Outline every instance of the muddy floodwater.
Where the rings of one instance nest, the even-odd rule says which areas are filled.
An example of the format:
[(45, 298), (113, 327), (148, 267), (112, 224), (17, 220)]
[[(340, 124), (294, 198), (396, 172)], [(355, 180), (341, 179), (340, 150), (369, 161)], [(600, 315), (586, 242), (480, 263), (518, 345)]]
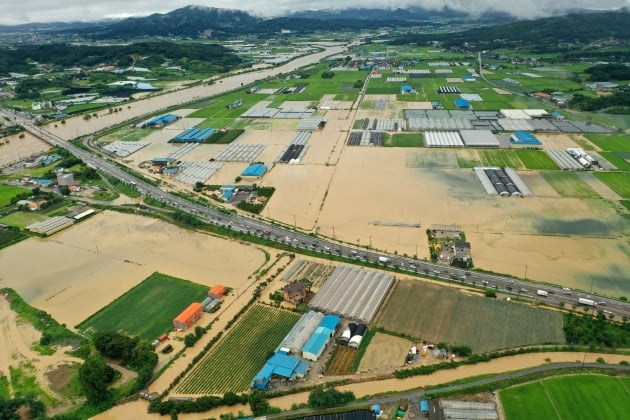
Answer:
[(1, 286), (13, 288), (32, 305), (50, 313), (57, 320), (70, 326), (76, 325), (100, 308), (106, 305), (156, 271), (209, 286), (219, 283), (236, 289), (245, 284), (248, 276), (266, 261), (263, 252), (255, 247), (199, 233), (195, 233), (152, 218), (106, 211), (48, 238), (31, 238), (0, 251)]

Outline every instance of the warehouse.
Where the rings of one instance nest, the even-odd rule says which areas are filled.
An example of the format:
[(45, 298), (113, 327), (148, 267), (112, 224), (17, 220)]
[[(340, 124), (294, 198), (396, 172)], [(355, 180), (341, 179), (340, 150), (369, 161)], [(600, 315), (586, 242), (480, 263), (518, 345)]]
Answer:
[(217, 130), (210, 128), (202, 129), (192, 128), (187, 130), (186, 130), (170, 140), (169, 139), (169, 143), (190, 143), (188, 142), (197, 143), (201, 143), (212, 136)]
[(251, 384), (252, 388), (263, 391), (268, 389), (272, 378), (276, 376), (291, 380), (303, 377), (309, 371), (309, 364), (297, 358), (291, 356), (281, 351), (277, 351), (274, 355), (269, 358), (267, 362), (254, 378)]
[(391, 274), (344, 265), (339, 265), (329, 277), (311, 301), (310, 306), (327, 312), (334, 313), (351, 319), (369, 323), (373, 318), (391, 286), (394, 280)]
[(317, 361), (322, 354), (326, 346), (334, 335), (337, 328), (341, 320), (338, 316), (332, 315), (326, 315), (322, 320), (302, 349), (302, 358), (313, 361)]
[(464, 143), (466, 147), (489, 148), (496, 148), (500, 147), (500, 143), (496, 136), (492, 132), (488, 130), (460, 130), (460, 134)]
[(456, 131), (427, 131), (424, 133), (425, 139), (425, 145), (428, 147), (465, 147), (458, 132)]
[(203, 309), (202, 304), (198, 302), (195, 302), (191, 304), (181, 313), (173, 320), (173, 326), (175, 330), (180, 331), (185, 331), (189, 328), (201, 318)]
[(510, 141), (512, 145), (531, 146), (541, 146), (542, 144), (539, 139), (529, 132), (525, 131), (516, 131), (510, 136)]
[(268, 170), (267, 166), (261, 163), (256, 163), (249, 166), (241, 173), (241, 177), (248, 177), (259, 178), (264, 175), (267, 171)]
[(220, 299), (225, 295), (226, 291), (227, 290), (225, 286), (221, 285), (215, 285), (209, 290), (208, 295), (208, 296), (216, 299)]
[(305, 314), (304, 314), (285, 337), (279, 345), (276, 350), (282, 349), (289, 354), (299, 354), (306, 343), (324, 318), (324, 313), (313, 311), (312, 310)]

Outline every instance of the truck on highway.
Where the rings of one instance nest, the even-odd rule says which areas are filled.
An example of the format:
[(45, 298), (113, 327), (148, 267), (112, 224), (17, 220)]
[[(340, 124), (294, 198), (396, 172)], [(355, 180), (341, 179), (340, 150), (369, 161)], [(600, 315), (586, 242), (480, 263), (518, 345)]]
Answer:
[(547, 291), (539, 289), (538, 291), (537, 289), (537, 295), (544, 297), (547, 297), (549, 293)]
[(390, 259), (386, 257), (382, 256), (380, 256), (379, 255), (378, 260), (381, 263), (385, 263), (383, 264), (389, 263)]
[(591, 299), (583, 298), (579, 298), (578, 301), (579, 304), (587, 306), (594, 307), (598, 305)]

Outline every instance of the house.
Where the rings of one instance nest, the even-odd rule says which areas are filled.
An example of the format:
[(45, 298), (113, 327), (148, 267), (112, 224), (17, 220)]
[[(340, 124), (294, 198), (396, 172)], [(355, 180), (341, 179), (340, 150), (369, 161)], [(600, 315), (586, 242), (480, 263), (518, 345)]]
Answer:
[(34, 211), (39, 210), (48, 203), (45, 199), (36, 199), (34, 200), (20, 200), (15, 203), (19, 206), (27, 206), (30, 211)]
[(297, 282), (289, 283), (282, 288), (283, 296), (285, 300), (293, 303), (297, 305), (304, 302), (308, 294), (308, 285), (304, 282)]
[(200, 302), (195, 302), (191, 304), (173, 320), (173, 326), (175, 330), (181, 331), (185, 331), (189, 328), (201, 318), (203, 308)]
[(469, 242), (455, 242), (454, 245), (454, 259), (461, 260), (465, 261), (471, 258), (471, 246)]
[(73, 186), (75, 183), (74, 178), (74, 174), (72, 173), (68, 173), (58, 172), (57, 175), (57, 182), (59, 186)]

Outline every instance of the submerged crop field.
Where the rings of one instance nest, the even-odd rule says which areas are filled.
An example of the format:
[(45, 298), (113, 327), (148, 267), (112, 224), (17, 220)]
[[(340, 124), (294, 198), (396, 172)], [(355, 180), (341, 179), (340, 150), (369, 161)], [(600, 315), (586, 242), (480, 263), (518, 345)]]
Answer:
[(527, 420), (535, 418), (542, 420), (569, 419), (617, 419), (628, 418), (627, 403), (630, 398), (630, 377), (613, 377), (594, 375), (573, 375), (563, 377), (544, 380), (510, 388), (500, 392), (500, 396), (506, 416), (510, 420)]
[(162, 334), (166, 333), (172, 329), (172, 320), (191, 303), (203, 300), (207, 295), (208, 287), (159, 273), (155, 273), (77, 326), (84, 332), (116, 331), (122, 330), (150, 341), (154, 340)]
[(247, 390), (253, 378), (262, 367), (267, 358), (299, 319), (300, 315), (285, 310), (259, 305), (255, 305), (234, 328), (196, 367), (183, 381), (176, 391), (182, 394), (209, 394), (222, 395), (227, 392), (242, 392)]
[(474, 352), (483, 352), (526, 345), (563, 342), (562, 317), (560, 313), (495, 299), (467, 295), (460, 291), (446, 287), (407, 281), (400, 281), (376, 320), (376, 325), (385, 329), (428, 341), (470, 346)]

